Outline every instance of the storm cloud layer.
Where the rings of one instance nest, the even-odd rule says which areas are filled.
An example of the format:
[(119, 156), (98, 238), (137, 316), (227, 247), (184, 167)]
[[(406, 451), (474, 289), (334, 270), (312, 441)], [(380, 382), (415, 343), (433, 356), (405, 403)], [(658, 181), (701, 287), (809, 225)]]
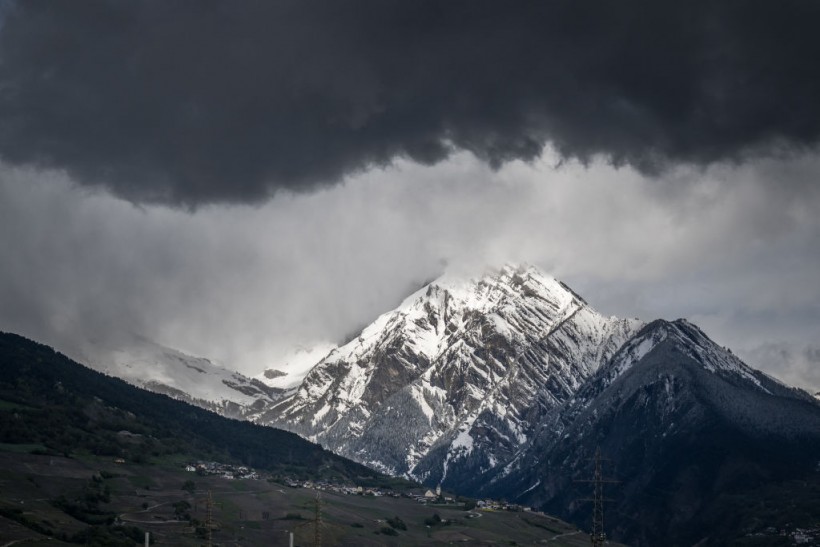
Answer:
[(596, 155), (654, 174), (680, 162), (701, 165), (755, 155), (778, 154), (816, 145), (820, 131), (820, 73), (815, 66), (820, 54), (820, 3), (804, 1), (586, 2), (388, 1), (320, 1), (232, 2), (163, 0), (136, 2), (15, 2), (4, 5), (0, 35), (0, 158), (8, 164), (63, 169), (78, 183), (105, 187), (117, 195), (135, 201), (192, 206), (217, 202), (252, 202), (267, 199), (279, 189), (308, 190), (401, 158), (432, 165), (463, 149), (495, 167), (514, 159), (535, 159), (547, 143), (563, 157), (587, 160)]

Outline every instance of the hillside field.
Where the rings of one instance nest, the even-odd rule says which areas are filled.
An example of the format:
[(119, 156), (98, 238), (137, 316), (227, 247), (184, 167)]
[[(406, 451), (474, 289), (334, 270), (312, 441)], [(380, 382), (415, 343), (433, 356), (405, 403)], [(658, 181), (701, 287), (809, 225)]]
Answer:
[[(149, 532), (158, 545), (193, 546), (204, 545), (208, 492), (212, 498), (213, 545), (225, 546), (287, 545), (287, 531), (294, 531), (296, 545), (313, 546), (316, 532), (314, 521), (317, 490), (291, 487), (267, 480), (227, 479), (184, 471), (182, 460), (170, 458), (149, 463), (116, 463), (112, 458), (87, 455), (67, 457), (31, 454), (38, 447), (8, 444), (0, 446), (0, 545), (30, 546), (78, 544), (90, 528), (89, 519), (113, 519), (135, 538), (113, 537), (110, 544), (133, 545), (143, 530)], [(374, 546), (431, 545), (532, 545), (579, 546), (588, 544), (588, 535), (557, 519), (529, 512), (465, 510), (460, 506), (428, 506), (406, 498), (363, 496), (321, 492), (321, 544), (326, 545)], [(387, 520), (397, 518), (407, 527), (391, 534)], [(76, 507), (97, 494), (97, 501), (75, 515)], [(443, 521), (429, 526), (424, 521), (434, 522), (436, 513)], [(54, 503), (62, 496), (67, 504)], [(70, 539), (71, 543), (48, 537)]]

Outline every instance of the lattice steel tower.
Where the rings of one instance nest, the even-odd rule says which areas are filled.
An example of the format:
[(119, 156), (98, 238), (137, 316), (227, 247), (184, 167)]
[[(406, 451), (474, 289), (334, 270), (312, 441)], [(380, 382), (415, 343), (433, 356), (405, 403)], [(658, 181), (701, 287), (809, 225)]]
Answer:
[(207, 544), (206, 542), (207, 547), (212, 547), (212, 541), (213, 513), (212, 515), (213, 507), (213, 503), (212, 494), (209, 489), (206, 505), (206, 532), (207, 536), (206, 538)]
[(321, 531), (322, 524), (321, 515), (321, 507), (322, 503), (321, 496), (321, 492), (317, 491), (315, 503), (314, 535), (314, 547), (321, 547), (322, 542)]
[(592, 521), (592, 531), (590, 535), (591, 543), (593, 547), (603, 547), (606, 540), (606, 535), (604, 531), (604, 511), (603, 506), (605, 502), (613, 500), (604, 498), (603, 488), (605, 484), (617, 483), (618, 481), (603, 478), (603, 460), (600, 448), (597, 446), (595, 456), (592, 461), (594, 461), (594, 471), (592, 479), (582, 480), (576, 482), (592, 483), (593, 487), (593, 498), (586, 498), (580, 501), (589, 501), (593, 503)]

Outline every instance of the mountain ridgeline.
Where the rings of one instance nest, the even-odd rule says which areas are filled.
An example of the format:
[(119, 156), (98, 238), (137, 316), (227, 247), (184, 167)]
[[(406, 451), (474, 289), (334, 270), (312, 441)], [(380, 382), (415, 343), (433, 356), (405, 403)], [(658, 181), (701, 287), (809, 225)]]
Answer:
[[(820, 495), (820, 403), (807, 393), (786, 386), (745, 364), (686, 320), (644, 322), (602, 316), (566, 286), (531, 267), (508, 267), (478, 280), (440, 278), (409, 297), (397, 309), (381, 316), (356, 338), (326, 355), (306, 376), (299, 388), (257, 416), (257, 422), (291, 430), (347, 457), (383, 471), (476, 496), (500, 498), (538, 507), (588, 525), (591, 506), (575, 500), (589, 496), (575, 481), (591, 477), (590, 459), (598, 446), (611, 461), (609, 469), (618, 479), (616, 514), (606, 528), (616, 539), (642, 545), (723, 544), (778, 521), (767, 513), (792, 487), (765, 489), (799, 479), (804, 486), (797, 505), (808, 506)], [(750, 495), (769, 499), (768, 511), (740, 507)], [(777, 518), (807, 519), (796, 510)]]
[[(820, 401), (806, 392), (791, 388), (750, 367), (686, 320), (648, 322), (603, 316), (567, 286), (532, 267), (507, 267), (476, 280), (445, 276), (426, 285), (339, 348), (316, 348), (314, 367), (303, 366), (304, 379), (272, 374), (249, 379), (165, 348), (122, 358), (121, 363), (138, 363), (159, 380), (144, 385), (219, 412), (295, 433), (368, 468), (476, 497), (489, 497), (534, 506), (589, 527), (592, 505), (578, 500), (590, 497), (589, 485), (577, 481), (592, 478), (591, 459), (599, 447), (607, 460), (605, 474), (620, 481), (610, 490), (605, 529), (612, 538), (636, 545), (789, 544), (788, 530), (814, 526), (820, 539), (815, 507), (820, 506)], [(208, 442), (227, 444), (236, 456), (264, 454), (264, 448), (297, 438), (246, 423), (247, 430), (227, 443), (215, 432)], [(176, 393), (189, 379), (205, 379), (198, 390)], [(183, 405), (160, 413), (194, 416)], [(93, 395), (121, 405), (121, 395)], [(272, 448), (271, 459), (284, 458), (283, 448)], [(330, 458), (329, 453), (305, 450), (314, 458)], [(199, 417), (183, 427), (199, 425), (205, 418)]]
[(534, 434), (539, 424), (569, 397), (641, 326), (638, 321), (603, 317), (563, 285), (532, 270), (509, 269), (475, 282), (452, 278), (435, 281), (408, 298), (398, 309), (383, 315), (348, 344), (332, 352), (308, 373), (299, 389), (260, 417), (258, 421), (292, 430), (346, 456), (393, 474), (405, 474), (430, 483), (474, 488), (468, 481), (483, 483), (482, 474), (510, 460)]
[(604, 473), (619, 482), (607, 491), (613, 502), (607, 528), (611, 535), (637, 545), (744, 544), (771, 544), (752, 540), (766, 529), (785, 530), (796, 522), (820, 532), (815, 511), (820, 498), (820, 407), (807, 393), (786, 386), (749, 367), (710, 340), (693, 324), (681, 320), (673, 322), (656, 321), (646, 326), (587, 381), (505, 468), (486, 480), (479, 491), (550, 509), (573, 521), (588, 521), (591, 504), (576, 501), (589, 496), (589, 486), (574, 481), (592, 478), (591, 460), (598, 446), (610, 461)]

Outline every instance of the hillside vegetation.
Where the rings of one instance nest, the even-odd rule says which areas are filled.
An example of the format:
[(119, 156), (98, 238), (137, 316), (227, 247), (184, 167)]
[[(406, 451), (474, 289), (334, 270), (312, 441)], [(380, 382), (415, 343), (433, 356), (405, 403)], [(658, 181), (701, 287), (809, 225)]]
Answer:
[(340, 457), (291, 433), (242, 421), (228, 419), (162, 395), (151, 393), (82, 366), (50, 348), (11, 334), (0, 334), (0, 442), (40, 446), (43, 453), (63, 455), (84, 452), (96, 455), (121, 457), (129, 461), (146, 462), (159, 457), (183, 454), (193, 457), (240, 463), (254, 468), (320, 477), (372, 481), (389, 480), (373, 470)]
[[(424, 505), (399, 494), (421, 489), (406, 481), (390, 478), (333, 454), (290, 433), (224, 418), (162, 395), (153, 394), (81, 366), (50, 348), (11, 334), (0, 335), (0, 544), (117, 547), (141, 545), (146, 531), (158, 545), (203, 546), (210, 532), (214, 545), (287, 545), (287, 532), (293, 532), (297, 545), (315, 545), (318, 534), (321, 545), (446, 545), (456, 542), (474, 545), (520, 545), (544, 543), (560, 546), (585, 546), (588, 536), (573, 526), (552, 517), (529, 512), (467, 510), (465, 504)], [(202, 460), (258, 469), (260, 479), (234, 479), (185, 471), (186, 464)], [(317, 489), (288, 487), (296, 479), (373, 487), (390, 496), (346, 495), (322, 490), (317, 525)]]

